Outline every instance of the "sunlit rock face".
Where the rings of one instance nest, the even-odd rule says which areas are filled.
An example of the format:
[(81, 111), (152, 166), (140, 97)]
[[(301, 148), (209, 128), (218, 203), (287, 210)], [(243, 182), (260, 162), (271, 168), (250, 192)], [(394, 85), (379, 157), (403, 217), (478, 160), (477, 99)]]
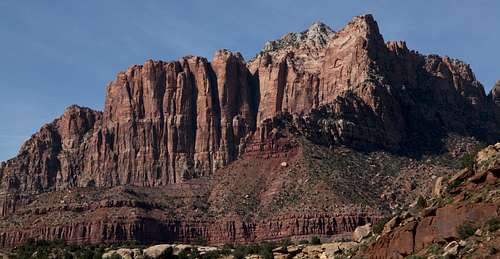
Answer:
[[(487, 96), (467, 64), (451, 58), (434, 55), (425, 56), (409, 49), (404, 42), (385, 42), (373, 17), (366, 15), (356, 17), (337, 33), (319, 21), (303, 32), (286, 34), (280, 39), (266, 43), (264, 49), (248, 62), (237, 52), (218, 50), (211, 61), (203, 57), (187, 56), (176, 61), (148, 61), (119, 73), (107, 88), (103, 112), (77, 106), (70, 106), (61, 117), (44, 126), (23, 144), (16, 158), (0, 163), (0, 247), (16, 246), (29, 238), (62, 239), (75, 243), (133, 240), (144, 242), (191, 242), (201, 237), (214, 244), (242, 243), (309, 235), (341, 235), (367, 223), (375, 223), (387, 211), (418, 192), (425, 193), (424, 183), (436, 175), (443, 176), (456, 168), (438, 159), (456, 157), (469, 151), (475, 142), (500, 142), (500, 83), (496, 84)], [(418, 160), (420, 154), (430, 154), (434, 159)], [(452, 145), (443, 140), (452, 135)]]
[(434, 55), (424, 56), (408, 49), (404, 42), (385, 42), (372, 15), (357, 16), (337, 33), (322, 23), (315, 23), (304, 32), (287, 34), (278, 40), (268, 42), (260, 53), (246, 64), (241, 54), (223, 50), (217, 51), (212, 61), (199, 57), (189, 56), (173, 62), (148, 61), (143, 65), (135, 65), (117, 75), (107, 88), (105, 107), (103, 113), (75, 106), (70, 107), (63, 116), (46, 125), (23, 145), (17, 157), (6, 162), (0, 167), (2, 189), (35, 192), (78, 186), (113, 186), (127, 184), (142, 186), (155, 186), (181, 182), (186, 179), (210, 174), (238, 158), (250, 136), (260, 129), (263, 121), (281, 113), (304, 114), (323, 106), (331, 106), (336, 116), (327, 127), (338, 143), (398, 150), (449, 132), (467, 135), (475, 135), (490, 141), (499, 137), (499, 85), (487, 96), (468, 65), (458, 60)]
[(143, 65), (135, 65), (117, 75), (107, 88), (105, 107), (103, 113), (76, 106), (69, 107), (63, 116), (46, 125), (23, 145), (17, 157), (0, 166), (2, 191), (12, 190), (36, 192), (79, 186), (113, 186), (127, 184), (142, 186), (155, 186), (181, 182), (186, 179), (210, 174), (238, 158), (244, 150), (247, 140), (261, 128), (262, 122), (281, 113), (304, 114), (324, 106), (331, 106), (336, 118), (329, 121), (328, 128), (337, 143), (397, 150), (452, 132), (465, 135), (474, 135), (490, 141), (499, 138), (499, 85), (487, 96), (468, 65), (458, 60), (434, 55), (424, 56), (408, 49), (404, 42), (385, 42), (372, 15), (357, 16), (337, 33), (322, 23), (315, 23), (304, 32), (287, 34), (278, 40), (268, 42), (260, 53), (246, 64), (241, 54), (223, 50), (217, 51), (212, 61), (199, 57), (188, 56), (173, 62), (148, 61)]

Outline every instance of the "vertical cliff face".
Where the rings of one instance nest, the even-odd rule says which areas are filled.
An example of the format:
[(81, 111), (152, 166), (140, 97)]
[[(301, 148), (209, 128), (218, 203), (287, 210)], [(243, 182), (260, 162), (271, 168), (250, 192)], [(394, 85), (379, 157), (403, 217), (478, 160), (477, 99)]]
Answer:
[[(240, 54), (222, 50), (217, 52), (211, 62), (204, 58), (190, 56), (174, 62), (148, 61), (143, 65), (136, 65), (121, 73), (108, 86), (103, 114), (85, 108), (71, 107), (61, 118), (45, 126), (22, 147), (18, 156), (0, 165), (0, 175), (2, 192), (21, 191), (37, 192), (70, 187), (97, 187), (123, 185), (158, 186), (181, 182), (187, 179), (209, 174), (237, 159), (255, 132), (260, 131), (264, 121), (282, 113), (306, 115), (314, 111), (313, 124), (308, 116), (302, 118), (322, 129), (320, 133), (333, 140), (332, 144), (343, 144), (359, 148), (379, 148), (398, 152), (405, 149), (414, 149), (422, 145), (432, 149), (439, 139), (450, 133), (475, 136), (484, 140), (495, 141), (499, 138), (498, 86), (487, 96), (468, 65), (453, 59), (433, 55), (425, 56), (409, 50), (404, 42), (385, 42), (372, 15), (357, 16), (337, 33), (322, 23), (314, 23), (306, 32), (290, 33), (278, 40), (269, 42), (255, 58), (246, 64)], [(258, 134), (264, 139), (268, 134)]]
[(85, 161), (89, 167), (79, 185), (111, 186), (125, 184), (144, 186), (155, 186), (178, 182), (194, 177), (203, 175), (223, 166), (237, 158), (240, 145), (255, 126), (255, 118), (253, 110), (253, 100), (254, 90), (250, 83), (248, 71), (240, 54), (223, 50), (217, 52), (212, 63), (203, 58), (195, 57), (188, 57), (176, 62), (162, 62), (148, 61), (142, 66), (135, 66), (120, 74), (108, 87), (105, 107), (102, 123), (95, 133), (87, 148), (90, 155)]
[(152, 186), (176, 182), (184, 174), (193, 169), (193, 160), (196, 132), (197, 92), (210, 93), (213, 88), (206, 68), (207, 60), (197, 58), (187, 58), (177, 62), (172, 63), (148, 61), (142, 66), (133, 66), (125, 72), (118, 74), (117, 79), (108, 86), (102, 124), (101, 128), (97, 130), (89, 149), (91, 156), (87, 161), (90, 166), (90, 176), (84, 185), (109, 186), (134, 183), (147, 186)]

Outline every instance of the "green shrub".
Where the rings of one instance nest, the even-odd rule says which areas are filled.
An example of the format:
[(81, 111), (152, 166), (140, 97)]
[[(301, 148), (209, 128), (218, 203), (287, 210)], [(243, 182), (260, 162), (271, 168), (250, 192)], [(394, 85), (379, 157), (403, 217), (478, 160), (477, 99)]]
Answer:
[[(83, 245), (68, 244), (61, 240), (48, 241), (46, 240), (36, 240), (30, 239), (20, 246), (12, 250), (12, 254), (11, 258), (15, 259), (34, 258), (53, 258), (74, 259), (78, 258), (93, 259), (101, 259), (105, 249), (112, 246), (119, 246), (116, 244), (108, 245), (110, 244), (81, 244)], [(36, 253), (35, 257), (31, 256)]]
[(286, 239), (281, 240), (280, 245), (282, 248), (286, 250), (288, 246), (293, 245), (293, 242), (288, 238), (284, 238)]
[(208, 243), (207, 239), (204, 237), (201, 236), (197, 238), (194, 243), (196, 245), (202, 246), (206, 246)]
[[(262, 256), (266, 259), (273, 259), (273, 254), (272, 250), (277, 247), (276, 243), (272, 242), (264, 242), (259, 245), (253, 248), (257, 251), (252, 252), (255, 253), (256, 253)], [(282, 246), (285, 245), (287, 245), (287, 243), (291, 243), (291, 241), (286, 239), (282, 241)]]
[(199, 252), (197, 248), (195, 247), (191, 249), (190, 252), (190, 258), (198, 258), (199, 256)]
[(189, 257), (189, 255), (187, 251), (186, 250), (182, 250), (182, 251), (178, 253), (177, 258), (180, 259), (188, 259)]
[(320, 245), (321, 243), (321, 241), (319, 237), (315, 236), (313, 236), (312, 238), (311, 236), (310, 244), (315, 245)]
[(92, 259), (101, 259), (103, 254), (104, 254), (105, 249), (103, 249), (105, 248), (100, 246), (94, 249)]
[(118, 255), (120, 254), (114, 253), (113, 253), (110, 258), (111, 259), (122, 259), (122, 256)]
[(474, 234), (477, 228), (470, 222), (465, 222), (465, 223), (457, 227), (457, 233), (460, 239), (466, 239)]
[(247, 254), (247, 252), (244, 246), (237, 246), (233, 251), (232, 255), (233, 255), (235, 259), (243, 259)]
[(263, 257), (265, 258), (263, 259), (272, 259), (274, 258), (273, 253), (271, 248), (271, 250), (265, 249), (264, 249), (259, 252), (259, 254)]
[[(231, 254), (231, 251), (226, 249), (221, 249), (223, 250), (211, 251), (210, 251), (204, 254), (199, 258), (203, 259), (217, 259), (222, 257), (223, 256)], [(180, 258), (180, 256), (177, 257)]]
[(464, 155), (463, 155), (461, 159), (460, 160), (462, 168), (466, 168), (472, 171), (473, 169), (474, 171), (475, 159), (475, 154), (473, 153), (468, 153)]
[(499, 218), (490, 218), (486, 223), (486, 224), (488, 231), (493, 232), (494, 232), (500, 228), (500, 222)]
[(448, 185), (448, 190), (452, 190), (456, 188), (461, 185), (464, 181), (464, 179), (458, 179), (454, 181)]
[(301, 245), (304, 244), (309, 244), (309, 241), (307, 240), (301, 240), (297, 243)]
[[(52, 241), (40, 240), (28, 239), (24, 244), (13, 250), (13, 254), (12, 258), (31, 258), (36, 251), (37, 255), (36, 258), (48, 258), (52, 251), (58, 249), (62, 249), (65, 245), (64, 241), (58, 240)], [(65, 251), (62, 251), (61, 257), (65, 257), (64, 252)]]
[(258, 254), (265, 258), (266, 259), (272, 259), (273, 257), (272, 250), (278, 246), (273, 242), (265, 242), (260, 244), (242, 245), (235, 247), (233, 251), (233, 255), (235, 259), (239, 259), (243, 258), (248, 255), (253, 254)]
[(426, 198), (421, 197), (423, 196), (418, 196), (416, 206), (418, 209), (422, 209), (426, 207), (427, 207), (427, 203), (425, 199)]
[(436, 244), (432, 244), (428, 246), (426, 250), (427, 252), (427, 254), (435, 255), (439, 254), (439, 253), (441, 249), (442, 248), (438, 245)]
[(385, 225), (390, 219), (389, 217), (384, 217), (386, 218), (383, 218), (376, 223), (374, 225), (372, 229), (373, 233), (378, 234), (380, 234), (382, 231)]

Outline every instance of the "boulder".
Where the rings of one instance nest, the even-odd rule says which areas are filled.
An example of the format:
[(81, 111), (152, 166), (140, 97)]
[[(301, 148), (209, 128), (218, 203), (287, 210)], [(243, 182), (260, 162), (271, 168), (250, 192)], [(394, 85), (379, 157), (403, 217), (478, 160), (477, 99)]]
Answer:
[(357, 242), (360, 242), (365, 238), (371, 235), (372, 233), (372, 228), (370, 223), (367, 224), (362, 226), (357, 227), (353, 233), (352, 235), (352, 239)]
[(193, 248), (193, 246), (188, 244), (177, 244), (173, 246), (173, 254), (175, 255), (177, 255), (181, 252), (189, 248), (189, 249)]
[(452, 183), (460, 179), (464, 179), (470, 176), (473, 172), (467, 168), (464, 168), (452, 176), (448, 181), (448, 183)]
[(287, 252), (292, 255), (293, 255), (297, 254), (301, 252), (303, 248), (302, 246), (298, 246), (292, 245), (287, 247)]
[(457, 241), (453, 241), (449, 243), (444, 247), (444, 250), (443, 257), (452, 256), (456, 256), (458, 253), (459, 245)]
[(500, 143), (496, 143), (495, 145), (491, 145), (483, 149), (476, 155), (476, 159), (477, 169), (480, 172), (485, 171), (491, 168), (496, 167), (500, 165)]
[[(196, 246), (196, 248), (200, 254), (204, 254), (210, 252), (217, 251), (218, 249), (217, 247), (203, 246)], [(177, 245), (174, 250), (174, 254), (178, 254), (178, 249)]]
[(488, 173), (487, 171), (483, 171), (475, 174), (467, 180), (470, 182), (475, 183), (481, 183), (485, 181)]
[(340, 242), (335, 242), (333, 243), (326, 243), (321, 245), (321, 246), (324, 250), (324, 253), (322, 254), (329, 254), (327, 255), (332, 257), (325, 257), (328, 258), (334, 257), (332, 256), (339, 251), (341, 251)]
[(311, 246), (307, 246), (302, 250), (301, 254), (305, 254), (306, 256), (313, 257), (322, 253), (323, 252), (323, 248), (322, 245), (309, 245)]
[(143, 254), (148, 257), (153, 258), (159, 258), (162, 254), (166, 253), (167, 249), (172, 248), (173, 250), (174, 246), (175, 245), (165, 244), (161, 244), (159, 245), (155, 245), (147, 248), (143, 250)]
[(326, 243), (321, 245), (324, 251), (321, 255), (320, 258), (334, 258), (334, 255), (341, 252), (349, 250), (358, 244), (355, 242), (334, 242), (332, 243)]
[(289, 254), (286, 254), (274, 253), (273, 256), (274, 259), (287, 259), (291, 257)]
[(141, 258), (142, 256), (140, 249), (135, 249), (122, 248), (115, 250), (111, 250), (103, 254), (102, 257), (103, 259), (110, 258), (115, 254), (118, 254), (123, 259), (134, 259)]
[(393, 229), (399, 225), (400, 219), (398, 216), (396, 216), (394, 217), (384, 225), (384, 227), (382, 231), (382, 235), (388, 234), (388, 233), (392, 231), (392, 229)]
[(421, 217), (426, 217), (435, 215), (435, 214), (437, 207), (438, 206), (430, 206), (432, 207), (428, 207), (424, 209), (420, 212)]
[(498, 181), (500, 170), (500, 168), (498, 168), (499, 170), (492, 171), (488, 171), (485, 182), (488, 184), (493, 185)]
[(287, 254), (277, 253), (273, 253), (273, 258), (276, 259), (288, 259), (289, 257), (289, 255)]
[(437, 177), (433, 187), (432, 193), (433, 197), (440, 197), (442, 193), (443, 187), (443, 177)]

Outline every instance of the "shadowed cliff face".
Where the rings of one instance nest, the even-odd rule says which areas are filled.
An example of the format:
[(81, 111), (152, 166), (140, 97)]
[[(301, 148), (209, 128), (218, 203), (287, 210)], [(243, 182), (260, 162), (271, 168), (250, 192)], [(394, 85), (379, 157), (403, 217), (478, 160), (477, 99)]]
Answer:
[[(212, 61), (199, 57), (189, 56), (176, 61), (148, 61), (143, 65), (135, 65), (117, 75), (107, 88), (104, 112), (99, 112), (76, 106), (69, 107), (61, 117), (44, 126), (23, 145), (16, 157), (0, 164), (0, 191), (2, 195), (2, 217), (14, 213), (30, 194), (81, 188), (108, 187), (131, 185), (139, 187), (157, 187), (181, 184), (191, 179), (214, 175), (218, 170), (238, 161), (245, 165), (237, 170), (246, 171), (246, 153), (256, 154), (264, 159), (252, 165), (261, 175), (266, 158), (275, 158), (287, 152), (276, 147), (288, 147), (286, 143), (278, 143), (280, 131), (288, 131), (290, 139), (304, 138), (319, 146), (345, 146), (361, 151), (386, 151), (400, 155), (442, 154), (448, 151), (443, 140), (451, 134), (491, 142), (500, 140), (500, 106), (498, 85), (487, 95), (467, 64), (450, 58), (433, 55), (425, 56), (408, 49), (404, 42), (385, 42), (372, 15), (355, 17), (343, 30), (335, 32), (322, 23), (316, 23), (304, 32), (287, 34), (281, 39), (269, 42), (257, 56), (246, 63), (240, 54), (224, 50), (217, 51)], [(357, 205), (355, 201), (340, 195), (337, 203)], [(13, 241), (4, 241), (12, 245), (25, 238), (24, 234)], [(137, 224), (127, 220), (129, 228), (137, 228)], [(277, 175), (270, 186), (278, 186)], [(267, 239), (265, 233), (253, 239)], [(95, 236), (88, 240), (107, 239)], [(13, 230), (10, 235), (22, 235)]]

